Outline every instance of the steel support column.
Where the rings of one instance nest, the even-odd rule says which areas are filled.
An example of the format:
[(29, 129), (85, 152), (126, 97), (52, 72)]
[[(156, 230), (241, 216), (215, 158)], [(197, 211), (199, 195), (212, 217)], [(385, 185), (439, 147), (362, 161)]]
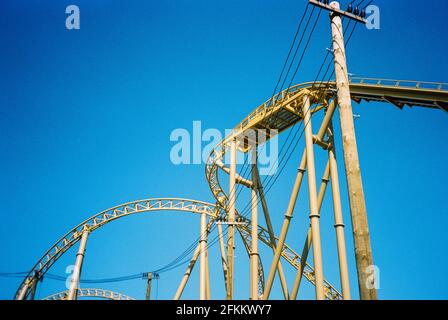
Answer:
[(196, 263), (201, 251), (201, 243), (199, 243), (195, 250), (192, 258), (189, 263), (189, 264), (184, 274), (174, 297), (173, 300), (179, 300), (183, 292), (188, 281), (192, 271)]
[(343, 299), (346, 300), (351, 300), (350, 290), (347, 259), (343, 219), (342, 212), (342, 208), (340, 196), (340, 191), (337, 165), (333, 133), (332, 125), (330, 124), (329, 128), (330, 134), (329, 133), (331, 147), (328, 151), (331, 179), (331, 183), (333, 202), (335, 226), (337, 244), (340, 275)]
[(258, 300), (258, 264), (259, 260), (258, 245), (258, 206), (257, 187), (256, 189), (257, 181), (256, 169), (257, 165), (257, 151), (255, 146), (252, 151), (252, 181), (253, 185), (251, 191), (251, 219), (252, 227), (251, 232), (252, 242), (252, 246), (250, 254), (250, 300)]
[(30, 287), (30, 284), (32, 280), (33, 282), (32, 278), (28, 278), (27, 281), (27, 282), (21, 289), (17, 297), (17, 300), (25, 300), (26, 298), (26, 296)]
[(281, 231), (274, 254), (264, 291), (263, 296), (264, 300), (270, 299), (269, 298), (278, 264), (280, 260), (282, 250), (285, 242), (291, 219), (292, 219), (294, 209), (296, 202), (297, 197), (300, 189), (306, 167), (307, 161), (307, 156), (305, 151), (302, 156), (301, 162), (298, 171), (292, 192), (290, 198), (287, 211), (286, 212)]
[[(256, 172), (257, 188), (258, 194), (260, 198), (263, 211), (266, 223), (267, 230), (269, 235), (269, 239), (271, 243), (271, 247), (274, 254), (275, 255), (276, 250), (277, 246), (275, 236), (270, 218), (270, 216), (267, 204), (264, 193), (263, 187), (260, 176), (258, 171), (258, 167), (255, 167)], [(282, 290), (285, 300), (289, 300), (289, 294), (285, 276), (283, 270), (282, 264), (280, 260), (278, 263), (277, 269)]]
[(237, 147), (237, 142), (234, 137), (230, 142), (230, 163), (229, 186), (229, 198), (228, 221), (228, 248), (227, 250), (228, 256), (227, 260), (228, 264), (228, 286), (227, 299), (232, 301), (234, 290), (234, 262), (235, 240), (235, 224), (236, 190), (236, 169)]
[[(312, 232), (311, 227), (309, 227), (302, 252), (301, 257), (300, 266), (297, 271), (296, 276), (291, 293), (291, 300), (295, 300), (297, 297), (298, 291), (303, 277), (303, 273), (306, 265), (309, 252), (309, 250), (312, 246)], [(326, 167), (322, 177), (318, 195), (318, 208), (319, 212), (320, 212), (323, 201), (328, 184), (329, 180), (330, 172), (329, 162), (328, 161)]]
[(86, 228), (82, 233), (78, 251), (77, 253), (76, 260), (71, 281), (69, 290), (67, 300), (77, 300), (77, 295), (80, 279), (82, 268), (85, 252), (87, 240), (89, 232)]
[(225, 248), (223, 230), (222, 231), (222, 226), (220, 223), (216, 223), (217, 227), (219, 242), (220, 251), (222, 264), (223, 270), (224, 280), (226, 292), (228, 291), (228, 268), (227, 264)]
[(206, 246), (206, 300), (210, 300), (211, 298), (210, 277), (209, 264), (209, 260), (208, 249)]
[(199, 239), (200, 247), (200, 264), (199, 287), (199, 291), (200, 300), (206, 300), (206, 258), (207, 238), (207, 234), (206, 230), (207, 218), (205, 213), (200, 214), (200, 241)]
[(323, 283), (324, 278), (323, 277), (322, 254), (321, 250), (320, 227), (320, 218), (317, 201), (316, 178), (314, 160), (314, 149), (312, 128), (310, 104), (310, 97), (306, 94), (303, 98), (303, 116), (306, 145), (306, 151), (308, 179), (309, 202), (310, 214), (309, 213), (312, 233), (313, 254), (314, 262), (315, 278), (316, 300), (322, 300), (325, 298)]

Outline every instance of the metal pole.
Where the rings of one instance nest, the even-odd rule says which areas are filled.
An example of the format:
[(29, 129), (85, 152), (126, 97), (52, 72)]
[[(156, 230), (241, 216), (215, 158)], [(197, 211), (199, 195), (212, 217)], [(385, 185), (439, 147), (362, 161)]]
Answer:
[[(364, 300), (377, 299), (377, 290), (368, 285), (368, 268), (374, 265), (373, 261), (364, 195), (357, 147), (352, 109), (347, 67), (342, 22), (340, 16), (333, 13), (331, 16), (331, 24), (333, 44), (334, 60), (341, 129), (343, 144), (343, 149), (347, 181), (355, 250), (355, 254), (358, 276), (358, 282), (360, 293), (360, 298)], [(339, 9), (339, 3), (335, 1), (330, 4), (334, 9)]]
[(17, 300), (25, 300), (26, 298), (27, 293), (33, 280), (32, 279), (34, 278), (28, 278), (25, 284), (24, 285), (21, 289), (17, 297)]
[(77, 298), (77, 293), (79, 285), (81, 272), (85, 253), (86, 244), (89, 233), (87, 229), (82, 232), (79, 248), (77, 253), (75, 265), (72, 277), (68, 294), (67, 299), (68, 300), (76, 300)]
[(183, 292), (188, 281), (192, 271), (195, 265), (201, 251), (201, 243), (199, 243), (193, 255), (192, 259), (191, 259), (182, 279), (180, 284), (173, 299), (174, 300), (179, 300)]
[(38, 283), (38, 279), (35, 279), (35, 280), (32, 285), (31, 287), (30, 300), (35, 300), (35, 295)]
[[(289, 226), (290, 221), (292, 217), (294, 208), (306, 168), (307, 162), (307, 155), (305, 150), (302, 156), (292, 193), (291, 194), (290, 199), (282, 228), (282, 231), (279, 239), (279, 243), (282, 238), (284, 243)], [(333, 116), (335, 109), (335, 103), (333, 99), (329, 105), (318, 132), (317, 136), (313, 137), (313, 141), (320, 141), (323, 137)], [(274, 257), (268, 277), (267, 283), (265, 287), (265, 291), (264, 296), (269, 296), (275, 274), (275, 270), (273, 266), (278, 263), (280, 267), (280, 262), (281, 251), (275, 250), (274, 253)], [(297, 294), (298, 286), (300, 283), (301, 275), (298, 281), (296, 276), (296, 279), (293, 290), (295, 293), (293, 300)], [(307, 235), (307, 242), (311, 242), (311, 229), (309, 232), (309, 238)], [(310, 99), (305, 97), (304, 101)], [(300, 273), (300, 268), (298, 274)]]
[(251, 190), (252, 212), (251, 217), (252, 229), (251, 227), (252, 246), (250, 254), (250, 300), (258, 300), (258, 266), (259, 259), (258, 246), (258, 202), (256, 185), (257, 183), (256, 167), (257, 165), (257, 151), (255, 146), (252, 152), (252, 180), (253, 186)]
[(217, 223), (218, 236), (219, 240), (219, 244), (220, 248), (221, 258), (223, 269), (224, 278), (226, 291), (227, 293), (228, 287), (228, 270), (226, 257), (224, 240), (222, 226), (220, 223)]
[(271, 265), (264, 291), (263, 296), (264, 301), (270, 298), (269, 297), (272, 287), (275, 274), (280, 257), (289, 227), (290, 221), (292, 217), (296, 201), (301, 185), (303, 178), (305, 170), (306, 172), (307, 156), (305, 151), (302, 156), (301, 162), (298, 171), (294, 185), (290, 198), (287, 211), (286, 211), (280, 235), (278, 240), (277, 245)]
[(199, 292), (200, 300), (206, 300), (206, 257), (207, 237), (206, 226), (207, 222), (205, 213), (201, 213), (200, 218), (200, 242), (199, 240), (200, 246), (200, 264), (199, 287)]
[[(201, 252), (201, 243), (199, 242), (188, 265), (183, 277), (174, 297), (173, 296), (173, 300), (179, 300), (185, 288), (187, 283)], [(210, 219), (207, 225), (206, 229), (207, 237), (210, 232), (210, 230), (215, 220), (211, 219)]]
[(146, 300), (150, 300), (151, 287), (153, 276), (153, 275), (150, 271), (148, 274), (147, 284), (146, 293)]
[(206, 300), (210, 300), (211, 296), (210, 280), (209, 263), (208, 250), (206, 246)]
[(329, 158), (333, 201), (335, 225), (338, 253), (340, 274), (343, 300), (350, 300), (351, 298), (349, 280), (347, 259), (346, 250), (343, 219), (342, 212), (342, 208), (340, 196), (340, 191), (338, 175), (337, 163), (336, 159), (332, 125), (330, 123), (330, 143), (332, 147), (328, 150)]
[[(272, 250), (275, 256), (276, 249), (277, 247), (275, 235), (273, 229), (267, 204), (265, 197), (263, 188), (260, 177), (258, 171), (258, 167), (255, 167), (256, 178), (257, 182), (257, 190), (261, 200), (261, 203), (265, 219), (271, 245)], [(277, 269), (285, 301), (289, 299), (289, 294), (286, 281), (286, 278), (284, 274), (282, 264), (279, 260)]]
[[(312, 244), (312, 236), (311, 227), (310, 227), (307, 234), (301, 256), (301, 263), (296, 275), (291, 294), (291, 300), (295, 300), (297, 296), (303, 274), (304, 269), (306, 265), (308, 254)], [(326, 132), (334, 114), (336, 108), (336, 104), (333, 99), (328, 106), (323, 120), (319, 129), (318, 133), (315, 137), (314, 141), (320, 141), (324, 138), (325, 132)], [(320, 212), (329, 179), (330, 174), (329, 169), (329, 162), (327, 162), (326, 168), (322, 177), (318, 195), (318, 208)]]
[[(307, 235), (302, 252), (301, 257), (300, 265), (297, 271), (291, 294), (291, 300), (296, 300), (298, 292), (300, 286), (307, 260), (309, 251), (312, 245), (312, 232), (311, 227), (309, 227)], [(329, 163), (328, 160), (321, 182), (318, 195), (318, 209), (320, 213), (327, 186), (329, 181), (330, 171)]]
[(236, 176), (236, 166), (237, 144), (236, 139), (232, 139), (230, 143), (230, 162), (229, 195), (228, 227), (228, 247), (227, 251), (228, 255), (227, 262), (228, 260), (228, 285), (227, 300), (233, 300), (234, 280), (234, 267), (235, 233), (234, 225), (235, 219), (236, 190), (235, 178)]
[(317, 301), (325, 299), (323, 283), (323, 272), (321, 248), (319, 212), (317, 202), (316, 180), (314, 160), (314, 149), (311, 118), (310, 101), (308, 94), (303, 97), (303, 113), (304, 117), (306, 148), (308, 175), (309, 202), (310, 212), (310, 220), (312, 232), (313, 255), (314, 259), (315, 282), (316, 296)]

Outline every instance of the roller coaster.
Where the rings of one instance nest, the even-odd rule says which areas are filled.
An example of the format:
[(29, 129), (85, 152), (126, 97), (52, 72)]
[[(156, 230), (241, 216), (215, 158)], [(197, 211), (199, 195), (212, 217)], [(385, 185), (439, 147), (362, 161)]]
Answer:
[[(228, 262), (225, 251), (221, 221), (228, 221), (229, 203), (229, 195), (220, 185), (219, 172), (228, 175), (231, 170), (222, 161), (231, 148), (231, 141), (240, 140), (239, 150), (244, 153), (250, 152), (251, 143), (257, 146), (257, 141), (249, 141), (247, 131), (257, 129), (274, 129), (280, 134), (295, 124), (305, 120), (304, 105), (315, 105), (311, 113), (326, 112), (318, 133), (313, 136), (313, 143), (326, 151), (334, 149), (331, 127), (331, 119), (336, 108), (336, 82), (316, 83), (309, 82), (293, 86), (272, 97), (252, 112), (236, 126), (232, 133), (214, 148), (206, 163), (205, 176), (216, 203), (211, 203), (195, 200), (175, 198), (159, 198), (134, 201), (112, 207), (94, 215), (75, 226), (53, 244), (34, 265), (17, 290), (15, 298), (20, 300), (32, 298), (33, 289), (54, 263), (72, 247), (80, 242), (80, 250), (77, 255), (77, 262), (82, 261), (88, 235), (107, 224), (123, 217), (143, 213), (171, 211), (194, 213), (208, 219), (205, 234), (201, 235), (201, 240), (205, 240), (215, 224), (218, 230), (223, 270), (227, 282), (228, 280)], [(255, 224), (241, 213), (236, 213), (238, 223), (234, 224), (243, 241), (247, 253), (251, 258), (254, 238), (275, 251), (278, 246), (281, 260), (275, 267), (279, 275), (286, 300), (296, 298), (302, 276), (314, 286), (316, 282), (314, 267), (306, 262), (311, 239), (307, 239), (301, 254), (297, 253), (291, 246), (275, 235), (270, 222), (259, 177), (256, 173), (254, 179), (235, 175), (235, 181), (253, 192), (257, 192), (265, 212), (267, 228)], [(382, 102), (391, 104), (401, 109), (407, 107), (418, 107), (448, 112), (448, 84), (438, 83), (364, 78), (350, 78), (351, 99), (355, 102)], [(77, 285), (71, 289), (76, 294), (70, 298), (85, 297), (97, 297), (116, 300), (130, 300), (128, 296), (101, 289), (78, 289)], [(203, 244), (200, 240), (173, 299), (180, 299), (194, 267), (199, 257), (206, 256), (206, 251), (200, 250)], [(329, 161), (323, 175), (318, 200), (320, 209), (324, 196), (326, 187), (329, 182), (333, 183), (333, 189), (337, 181)], [(266, 286), (262, 260), (257, 254), (257, 297), (252, 299), (262, 298), (266, 291)], [(292, 290), (289, 294), (281, 263), (285, 262), (299, 272)], [(341, 300), (343, 296), (335, 286), (324, 280), (324, 297), (329, 300)], [(44, 298), (48, 300), (70, 300), (69, 290)], [(303, 177), (305, 170), (303, 158), (299, 171)], [(206, 277), (206, 287), (209, 282)]]
[[(338, 2), (308, 0), (311, 4), (330, 11), (332, 33), (335, 79), (330, 81), (314, 81), (291, 86), (273, 95), (245, 118), (219, 143), (214, 147), (205, 163), (205, 177), (213, 197), (212, 202), (172, 197), (143, 199), (117, 205), (95, 214), (70, 229), (45, 252), (24, 278), (13, 297), (18, 300), (34, 299), (37, 286), (56, 262), (71, 248), (78, 244), (74, 269), (68, 290), (48, 296), (44, 300), (75, 300), (82, 297), (116, 300), (132, 300), (129, 296), (107, 290), (95, 288), (79, 288), (85, 252), (89, 235), (107, 224), (127, 216), (156, 212), (188, 212), (200, 216), (200, 236), (188, 253), (193, 253), (176, 291), (173, 295), (174, 300), (181, 299), (195, 266), (199, 260), (199, 296), (201, 300), (211, 299), (209, 260), (209, 235), (216, 230), (222, 268), (226, 297), (229, 301), (234, 298), (235, 231), (240, 235), (249, 259), (250, 281), (249, 300), (266, 300), (270, 298), (274, 280), (277, 276), (283, 296), (287, 301), (297, 299), (303, 278), (313, 286), (318, 300), (351, 300), (344, 226), (333, 120), (337, 110), (340, 117), (342, 153), (344, 159), (358, 279), (358, 285), (361, 299), (376, 299), (375, 276), (371, 277), (367, 275), (373, 263), (354, 127), (351, 103), (363, 103), (377, 102), (390, 104), (398, 108), (419, 108), (432, 109), (442, 113), (448, 113), (448, 84), (442, 83), (349, 77), (345, 57), (345, 45), (341, 16), (365, 23), (364, 17), (340, 10)], [(288, 139), (294, 127), (299, 124), (305, 137), (305, 145), (295, 178), (280, 233), (276, 233), (272, 224), (264, 183), (258, 170), (258, 152), (274, 137), (288, 131)], [(340, 280), (340, 289), (333, 285), (323, 275), (320, 229), (321, 208), (329, 184), (331, 188)], [(309, 227), (303, 246), (299, 252), (286, 239), (304, 177), (308, 178)], [(324, 152), (328, 161), (317, 189), (314, 152)], [(250, 173), (236, 170), (238, 152), (245, 154), (250, 161)], [(245, 207), (237, 209), (237, 200), (243, 190), (250, 192), (250, 200)], [(284, 269), (287, 265), (294, 270), (296, 275), (289, 289)], [(263, 258), (258, 249), (259, 242), (272, 251), (272, 259)], [(265, 227), (258, 221), (259, 206), (263, 212)], [(313, 132), (312, 120), (321, 119), (318, 130)], [(228, 190), (222, 187), (222, 174), (228, 181)], [(314, 263), (307, 263), (311, 252)], [(227, 235), (223, 230), (223, 226), (227, 226)]]

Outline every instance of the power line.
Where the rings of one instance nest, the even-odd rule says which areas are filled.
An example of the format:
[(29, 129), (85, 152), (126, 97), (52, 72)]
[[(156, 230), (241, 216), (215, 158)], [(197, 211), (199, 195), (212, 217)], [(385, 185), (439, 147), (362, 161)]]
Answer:
[[(356, 24), (355, 24), (351, 31), (350, 35), (347, 41), (346, 42), (347, 47), (349, 43), (356, 28)], [(291, 151), (288, 160), (297, 146), (304, 131), (302, 129), (302, 132), (294, 147), (295, 148)], [(328, 85), (334, 73), (334, 70), (329, 77), (326, 84)], [(248, 212), (244, 212), (243, 210), (242, 214), (239, 215), (244, 218), (247, 216)], [(217, 242), (215, 238), (209, 246), (209, 248), (215, 244)], [(265, 195), (268, 193), (273, 184), (272, 182), (269, 189), (265, 191)], [(274, 181), (274, 184), (278, 177), (279, 175), (277, 175)], [(320, 97), (319, 96), (319, 101), (320, 101), (322, 97), (322, 93)], [(258, 201), (258, 205), (260, 203), (261, 199), (259, 199)], [(316, 82), (312, 84), (314, 86)], [(218, 240), (220, 239), (218, 235)], [(223, 234), (222, 236), (224, 236), (224, 231)], [(307, 125), (306, 123), (305, 126)], [(300, 128), (299, 126), (299, 128), (298, 131)]]
[[(273, 96), (274, 97), (287, 65), (290, 58), (296, 42), (303, 23), (307, 14), (309, 6), (309, 2), (301, 18), (292, 43), (285, 61), (281, 72), (274, 89)], [(302, 35), (300, 40), (297, 46), (292, 59), (290, 63), (285, 76), (284, 77), (280, 91), (281, 91), (289, 73), (294, 62), (300, 46), (302, 42), (308, 28), (309, 24), (314, 12), (315, 7), (313, 7)], [(175, 264), (183, 259), (193, 251), (195, 250), (195, 247), (201, 236), (200, 236), (179, 256), (166, 266), (168, 268), (172, 265), (177, 265)], [(247, 164), (247, 158), (243, 164), (239, 172), (239, 176), (244, 176), (246, 173), (249, 166)], [(242, 190), (238, 184), (235, 184), (234, 189), (236, 187), (235, 200), (239, 194)], [(215, 225), (212, 228), (208, 233), (214, 232)], [(229, 198), (228, 201), (234, 201), (234, 198)], [(314, 26), (313, 33), (316, 24), (318, 19), (317, 18)], [(306, 47), (302, 55), (302, 58), (306, 50)], [(310, 39), (309, 37), (307, 44), (309, 44)], [(184, 264), (186, 262), (181, 262), (180, 265)], [(319, 14), (320, 16), (321, 10), (320, 8)], [(245, 167), (244, 173), (242, 172)]]

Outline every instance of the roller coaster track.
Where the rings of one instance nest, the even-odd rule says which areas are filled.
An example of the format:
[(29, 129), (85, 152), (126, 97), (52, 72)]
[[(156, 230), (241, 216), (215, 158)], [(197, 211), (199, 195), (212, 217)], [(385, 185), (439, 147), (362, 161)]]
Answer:
[[(245, 138), (245, 142), (239, 146), (240, 151), (247, 152), (250, 146), (256, 144), (256, 141), (251, 141), (248, 131), (256, 129), (273, 129), (280, 133), (298, 122), (302, 121), (301, 103), (304, 95), (309, 95), (312, 103), (320, 103), (317, 107), (313, 109), (313, 113), (320, 111), (328, 104), (328, 100), (335, 96), (336, 86), (334, 82), (322, 83), (305, 83), (296, 85), (277, 94), (257, 108), (237, 125), (231, 134), (213, 149), (206, 163), (206, 176), (211, 192), (219, 204), (224, 208), (228, 208), (228, 196), (221, 186), (218, 177), (218, 169), (223, 167), (222, 162), (229, 147), (228, 142), (233, 138)], [(448, 84), (438, 83), (365, 78), (350, 78), (351, 99), (358, 103), (365, 101), (385, 102), (393, 104), (401, 109), (407, 106), (412, 107), (416, 106), (443, 110), (448, 113)], [(239, 177), (245, 181), (244, 177)]]
[[(222, 207), (227, 208), (228, 196), (221, 186), (218, 177), (218, 171), (229, 147), (228, 142), (235, 137), (240, 138), (244, 137), (246, 142), (240, 145), (240, 151), (248, 152), (249, 146), (257, 143), (250, 138), (249, 130), (264, 129), (273, 129), (280, 133), (302, 120), (301, 106), (305, 93), (311, 97), (311, 103), (320, 103), (320, 105), (313, 109), (313, 113), (320, 111), (328, 104), (328, 100), (335, 96), (336, 91), (335, 82), (322, 83), (305, 83), (296, 85), (277, 94), (257, 108), (237, 125), (231, 134), (213, 149), (206, 163), (205, 173), (211, 191), (216, 200)], [(350, 78), (350, 88), (353, 100), (358, 103), (365, 101), (385, 102), (390, 103), (400, 108), (407, 106), (411, 107), (415, 106), (438, 109), (448, 112), (448, 84), (428, 82), (423, 82), (377, 79), (368, 78)], [(268, 133), (267, 138), (271, 138)]]
[[(296, 85), (279, 93), (264, 103), (243, 120), (218, 146), (213, 149), (206, 163), (206, 177), (213, 195), (216, 200), (216, 204), (193, 200), (176, 198), (164, 198), (150, 199), (131, 202), (110, 208), (95, 215), (79, 224), (64, 235), (41, 257), (23, 281), (16, 293), (16, 299), (24, 288), (28, 294), (31, 286), (38, 280), (34, 275), (43, 276), (56, 261), (70, 248), (79, 241), (83, 232), (87, 230), (91, 232), (112, 221), (133, 214), (155, 211), (181, 211), (208, 215), (211, 221), (226, 215), (228, 207), (228, 196), (221, 186), (218, 177), (218, 167), (227, 172), (223, 160), (228, 148), (228, 142), (233, 138), (246, 137), (238, 148), (243, 152), (247, 152), (254, 141), (250, 141), (247, 131), (255, 129), (275, 129), (279, 134), (302, 120), (302, 99), (306, 94), (316, 106), (313, 110), (313, 114), (325, 108), (336, 93), (335, 82), (328, 83), (307, 83)], [(358, 103), (362, 101), (386, 102), (392, 104), (401, 109), (405, 107), (420, 107), (438, 109), (448, 112), (448, 85), (439, 83), (419, 82), (362, 78), (351, 78), (350, 83), (350, 88), (353, 100)], [(242, 238), (246, 249), (250, 254), (251, 242), (251, 225), (250, 220), (236, 213), (242, 223), (236, 226)], [(288, 245), (284, 244), (281, 251), (282, 258), (295, 268), (299, 268), (301, 257)], [(341, 295), (329, 282), (324, 281), (326, 299), (342, 299)], [(258, 234), (261, 242), (272, 247), (269, 231), (258, 225)], [(306, 279), (313, 284), (315, 283), (313, 268), (307, 264), (303, 274)], [(259, 292), (263, 291), (264, 282), (262, 266), (260, 262), (259, 273)], [(251, 181), (237, 176), (237, 182), (250, 186)]]
[[(140, 213), (156, 211), (174, 211), (189, 212), (199, 214), (205, 213), (213, 220), (226, 214), (221, 207), (213, 204), (195, 200), (175, 198), (157, 198), (130, 202), (110, 208), (99, 213), (82, 222), (70, 230), (63, 236), (48, 250), (44, 254), (33, 267), (18, 289), (15, 297), (18, 298), (19, 293), (25, 285), (30, 287), (36, 280), (32, 275), (39, 274), (43, 276), (58, 259), (68, 250), (79, 241), (84, 230), (92, 232), (107, 224), (108, 223), (123, 217)], [(250, 251), (251, 227), (250, 219), (242, 219), (243, 223), (238, 225), (238, 229), (241, 235), (246, 248)], [(300, 256), (295, 253), (289, 246), (284, 245), (284, 257), (293, 267), (297, 268), (300, 263)], [(267, 231), (263, 227), (259, 226), (258, 231), (261, 241), (270, 247), (270, 239)], [(328, 299), (341, 299), (340, 295), (334, 287), (327, 283), (327, 295)], [(313, 268), (307, 264), (305, 275), (313, 284)], [(261, 294), (264, 284), (263, 271), (261, 267), (259, 270), (259, 286)]]
[[(212, 150), (206, 162), (205, 174), (211, 191), (216, 200), (218, 205), (228, 209), (229, 201), (228, 195), (223, 189), (219, 181), (218, 168), (228, 173), (229, 169), (224, 164), (225, 155), (229, 148), (229, 141), (235, 138), (241, 142), (238, 147), (243, 152), (249, 151), (251, 147), (259, 143), (251, 137), (250, 131), (259, 129), (270, 130), (274, 129), (279, 134), (299, 122), (303, 120), (302, 109), (303, 97), (308, 95), (311, 104), (317, 104), (312, 111), (313, 114), (327, 107), (329, 100), (336, 96), (336, 84), (333, 82), (304, 83), (296, 85), (282, 91), (265, 102), (251, 113), (234, 128), (233, 132)], [(351, 99), (358, 103), (362, 101), (371, 102), (384, 102), (392, 104), (401, 109), (414, 106), (442, 110), (448, 113), (448, 84), (440, 83), (367, 78), (357, 78), (351, 77), (350, 82)], [(297, 268), (296, 262), (301, 258), (289, 246), (285, 245), (282, 250), (281, 256), (292, 265)], [(326, 297), (330, 299), (339, 299), (340, 295), (329, 283), (325, 282)], [(304, 275), (310, 282), (314, 283), (313, 271), (308, 265)], [(251, 188), (251, 181), (237, 174), (237, 182), (247, 186)], [(266, 233), (260, 236), (261, 242), (270, 238)], [(268, 131), (266, 136), (268, 140), (271, 136)]]
[[(89, 297), (105, 299), (110, 300), (135, 300), (135, 299), (123, 294), (115, 292), (109, 290), (93, 288), (81, 288), (77, 290), (77, 297)], [(67, 300), (69, 290), (61, 292), (56, 293), (46, 297), (42, 300)]]

